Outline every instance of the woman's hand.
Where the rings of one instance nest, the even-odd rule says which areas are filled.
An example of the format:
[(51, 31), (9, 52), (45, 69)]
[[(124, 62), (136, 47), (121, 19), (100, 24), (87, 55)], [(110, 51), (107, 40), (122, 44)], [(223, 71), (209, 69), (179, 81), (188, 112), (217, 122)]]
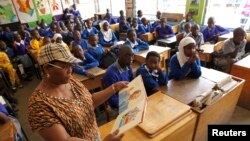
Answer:
[(120, 130), (116, 130), (115, 132), (108, 135), (104, 138), (104, 141), (121, 141), (121, 140), (124, 135), (125, 134), (122, 134), (118, 135), (119, 131)]
[(121, 82), (117, 82), (112, 85), (113, 90), (116, 92), (117, 92), (123, 89), (124, 88), (126, 88), (128, 83), (127, 81), (119, 81)]

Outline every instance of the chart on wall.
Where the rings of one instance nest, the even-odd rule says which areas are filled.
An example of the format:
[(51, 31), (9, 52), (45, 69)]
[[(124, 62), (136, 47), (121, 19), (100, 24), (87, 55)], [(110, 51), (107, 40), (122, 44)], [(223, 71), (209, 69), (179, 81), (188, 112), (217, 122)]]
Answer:
[(63, 8), (64, 9), (69, 8), (74, 4), (73, 0), (61, 0)]
[(25, 23), (32, 22), (37, 20), (37, 17), (34, 5), (32, 0), (13, 0), (13, 3), (15, 7), (16, 11), (21, 23)]
[(14, 8), (12, 1), (8, 0), (1, 0), (0, 5), (0, 24), (6, 24), (16, 22), (18, 21), (17, 15)]
[(50, 8), (53, 16), (55, 15), (59, 15), (64, 13), (63, 12), (61, 0), (49, 0)]
[(47, 15), (51, 13), (50, 10), (48, 0), (35, 0), (33, 1), (36, 8), (39, 16), (42, 16)]

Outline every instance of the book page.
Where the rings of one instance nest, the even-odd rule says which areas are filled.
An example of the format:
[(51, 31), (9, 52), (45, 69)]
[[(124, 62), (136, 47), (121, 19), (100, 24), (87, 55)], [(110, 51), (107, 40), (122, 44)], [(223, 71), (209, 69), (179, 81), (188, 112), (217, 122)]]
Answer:
[(142, 122), (144, 117), (147, 100), (146, 90), (145, 89), (142, 79), (141, 75), (137, 77), (134, 80), (129, 83), (127, 88), (124, 89), (119, 92), (119, 114), (117, 118), (116, 119), (115, 123), (111, 132), (113, 132), (118, 129), (119, 129), (119, 133), (123, 133), (127, 130), (138, 125), (138, 124)]

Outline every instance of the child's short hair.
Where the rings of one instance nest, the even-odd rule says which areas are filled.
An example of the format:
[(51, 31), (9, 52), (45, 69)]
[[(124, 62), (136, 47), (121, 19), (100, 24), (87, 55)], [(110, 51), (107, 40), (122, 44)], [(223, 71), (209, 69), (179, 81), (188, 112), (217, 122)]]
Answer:
[(236, 28), (235, 28), (233, 32), (233, 35), (236, 36), (242, 35), (246, 36), (246, 33), (244, 29), (240, 27)]
[(146, 57), (146, 60), (150, 58), (149, 57), (153, 56), (154, 57), (158, 57), (160, 62), (160, 54), (155, 51), (151, 51), (149, 52), (148, 53)]
[(136, 32), (135, 31), (134, 29), (129, 29), (127, 32), (127, 36), (129, 36), (132, 32)]

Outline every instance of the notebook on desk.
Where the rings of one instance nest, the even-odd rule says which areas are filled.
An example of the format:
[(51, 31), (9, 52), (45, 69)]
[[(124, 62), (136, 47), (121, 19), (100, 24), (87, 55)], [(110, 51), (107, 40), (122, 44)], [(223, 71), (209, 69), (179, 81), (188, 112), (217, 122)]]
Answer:
[(139, 124), (139, 126), (149, 137), (153, 137), (157, 135), (167, 128), (171, 127), (171, 126), (190, 114), (191, 111), (189, 106), (182, 103), (160, 92), (159, 93), (153, 94), (149, 99), (147, 105), (147, 110), (143, 123)]

